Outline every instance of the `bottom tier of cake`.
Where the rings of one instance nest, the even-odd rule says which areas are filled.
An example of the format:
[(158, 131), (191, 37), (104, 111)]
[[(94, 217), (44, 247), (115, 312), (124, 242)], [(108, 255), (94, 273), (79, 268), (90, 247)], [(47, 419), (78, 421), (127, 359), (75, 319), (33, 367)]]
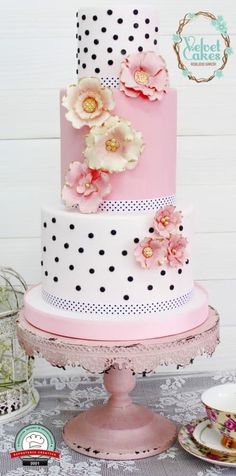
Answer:
[(47, 332), (62, 336), (90, 340), (114, 341), (127, 340), (138, 340), (155, 338), (173, 335), (185, 332), (194, 328), (200, 325), (207, 319), (208, 311), (208, 297), (206, 291), (200, 286), (196, 284), (193, 291), (191, 300), (175, 310), (142, 315), (112, 316), (96, 314), (90, 315), (86, 314), (58, 309), (45, 302), (42, 298), (42, 289), (40, 285), (33, 288), (28, 291), (25, 297), (25, 317), (28, 321), (32, 325)]

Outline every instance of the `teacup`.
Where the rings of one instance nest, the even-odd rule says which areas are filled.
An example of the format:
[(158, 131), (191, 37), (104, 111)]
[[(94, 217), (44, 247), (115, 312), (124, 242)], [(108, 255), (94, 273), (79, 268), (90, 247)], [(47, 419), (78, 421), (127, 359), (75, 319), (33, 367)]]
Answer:
[(236, 448), (236, 383), (230, 383), (212, 387), (202, 393), (201, 400), (205, 407), (207, 415), (212, 424), (213, 428), (222, 435), (221, 443), (228, 448)]

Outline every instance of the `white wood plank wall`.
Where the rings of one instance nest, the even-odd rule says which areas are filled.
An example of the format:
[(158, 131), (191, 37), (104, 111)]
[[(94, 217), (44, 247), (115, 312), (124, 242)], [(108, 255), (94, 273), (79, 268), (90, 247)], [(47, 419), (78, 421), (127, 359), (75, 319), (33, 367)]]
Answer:
[[(79, 5), (96, 4), (96, 1), (54, 0), (37, 2), (30, 0), (1, 0), (0, 5), (0, 154), (0, 263), (10, 265), (23, 274), (30, 285), (40, 280), (40, 207), (42, 203), (56, 200), (59, 196), (59, 162), (60, 158), (58, 89), (74, 81), (76, 65), (75, 12)], [(160, 50), (168, 63), (172, 86), (178, 88), (178, 196), (182, 202), (192, 202), (195, 207), (195, 276), (209, 291), (211, 304), (220, 310), (222, 343), (212, 359), (200, 359), (191, 369), (203, 370), (235, 367), (236, 362), (235, 351), (236, 327), (236, 168), (236, 68), (235, 54), (231, 57), (223, 78), (207, 84), (197, 85), (183, 77), (177, 67), (171, 39), (172, 34), (176, 31), (179, 19), (186, 13), (202, 10), (224, 15), (226, 19), (234, 49), (236, 36), (236, 2), (229, 0), (183, 0), (176, 2), (169, 0), (152, 0), (160, 9), (160, 29), (159, 38)], [(37, 365), (37, 374), (56, 373), (40, 359)], [(206, 25), (203, 35), (214, 35), (214, 30)], [(127, 4), (126, 0), (119, 0), (118, 4)], [(97, 0), (97, 4), (105, 3)]]

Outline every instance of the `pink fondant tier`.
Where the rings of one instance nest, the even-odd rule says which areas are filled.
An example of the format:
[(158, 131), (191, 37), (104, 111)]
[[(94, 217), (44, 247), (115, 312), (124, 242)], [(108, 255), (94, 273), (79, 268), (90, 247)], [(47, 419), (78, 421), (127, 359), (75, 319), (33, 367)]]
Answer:
[[(134, 99), (128, 97), (117, 89), (113, 89), (116, 106), (113, 113), (130, 121), (135, 129), (142, 132), (145, 144), (145, 148), (135, 169), (126, 171), (118, 174), (113, 173), (111, 176), (112, 192), (107, 196), (107, 200), (139, 200), (163, 197), (169, 197), (175, 195), (176, 189), (176, 121), (177, 99), (176, 90), (169, 89), (161, 101), (149, 101), (139, 97)], [(61, 105), (61, 179), (63, 187), (66, 173), (70, 162), (83, 160), (82, 152), (85, 148), (85, 135), (89, 133), (89, 128), (85, 127), (79, 130), (73, 128), (70, 122), (65, 118), (66, 109)], [(62, 91), (61, 98), (66, 92)]]
[(25, 297), (25, 318), (34, 326), (47, 332), (63, 336), (91, 340), (113, 341), (124, 340), (133, 340), (155, 338), (172, 335), (188, 331), (200, 325), (207, 319), (208, 311), (208, 302), (206, 290), (196, 284), (192, 300), (188, 303), (180, 308), (170, 311), (150, 315), (140, 316), (137, 320), (137, 316), (128, 315), (120, 319), (113, 316), (110, 317), (97, 315), (89, 318), (87, 314), (81, 314), (54, 308), (42, 300), (41, 286), (37, 286), (28, 291)]

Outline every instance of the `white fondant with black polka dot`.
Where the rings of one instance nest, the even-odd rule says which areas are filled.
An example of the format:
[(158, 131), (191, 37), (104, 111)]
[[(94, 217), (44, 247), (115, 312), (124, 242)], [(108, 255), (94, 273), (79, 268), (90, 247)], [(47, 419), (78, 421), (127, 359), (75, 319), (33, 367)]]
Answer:
[[(55, 305), (67, 305), (72, 302), (78, 311), (85, 306), (91, 310), (97, 308), (97, 312), (111, 310), (111, 314), (123, 306), (135, 306), (150, 311), (149, 306), (153, 306), (153, 310), (168, 310), (170, 305), (178, 307), (186, 300), (193, 288), (193, 280), (191, 262), (190, 256), (183, 265), (178, 268), (172, 268), (165, 266), (152, 270), (143, 269), (136, 261), (134, 255), (134, 249), (143, 238), (154, 234), (153, 221), (154, 213), (132, 214), (93, 214), (89, 215), (81, 214), (76, 211), (66, 211), (62, 205), (54, 208), (44, 208), (42, 212), (42, 256), (41, 260), (42, 276), (42, 286), (45, 298)], [(183, 234), (188, 240), (188, 255), (191, 256), (191, 209), (183, 213)]]
[(136, 7), (129, 5), (121, 7), (111, 5), (111, 7), (91, 8), (80, 8), (76, 15), (77, 25), (77, 32), (76, 36), (78, 41), (77, 54), (78, 69), (77, 71), (79, 78), (86, 76), (99, 76), (104, 84), (111, 87), (118, 87), (121, 61), (130, 54), (143, 51), (154, 51), (158, 52), (158, 37), (159, 25), (157, 9), (153, 7), (144, 6)]

